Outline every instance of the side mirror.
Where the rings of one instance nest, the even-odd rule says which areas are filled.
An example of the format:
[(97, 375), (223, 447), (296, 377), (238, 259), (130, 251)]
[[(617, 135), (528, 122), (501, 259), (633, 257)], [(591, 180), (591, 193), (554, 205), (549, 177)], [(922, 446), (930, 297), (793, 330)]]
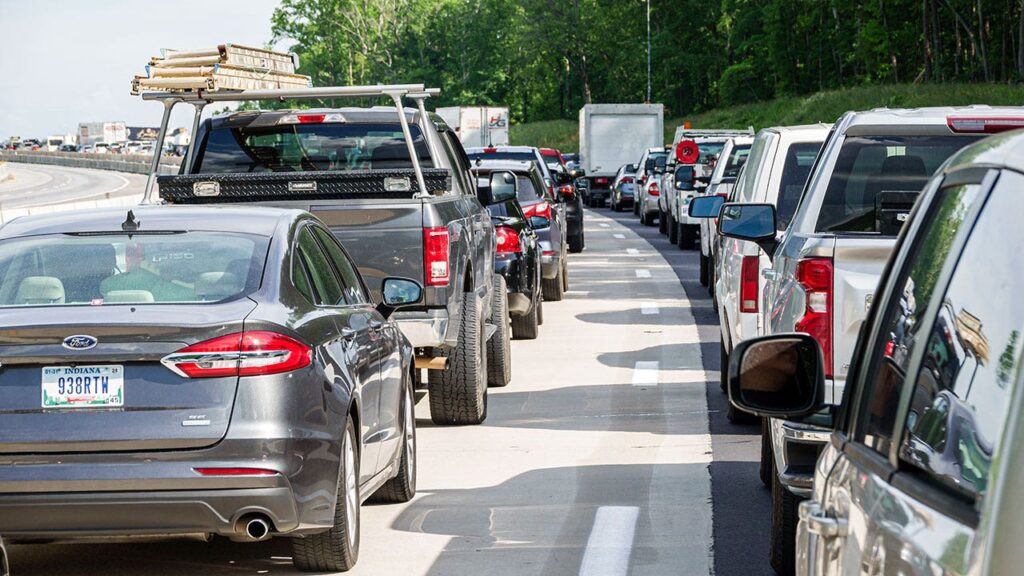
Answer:
[(650, 159), (645, 160), (644, 169), (645, 172), (649, 172), (653, 170), (656, 164), (654, 159)]
[(776, 216), (775, 207), (770, 204), (757, 204), (727, 203), (722, 206), (718, 224), (720, 233), (724, 236), (755, 242), (770, 256), (774, 253), (777, 244), (776, 235)]
[(684, 165), (676, 168), (674, 173), (675, 187), (679, 190), (694, 190), (695, 178), (694, 170), (692, 165)]
[(795, 419), (813, 414), (821, 409), (824, 401), (825, 385), (823, 354), (819, 345), (811, 336), (801, 333), (790, 333), (748, 339), (737, 344), (729, 357), (728, 374), (728, 393), (730, 402), (739, 409), (763, 417)]
[(491, 172), (487, 185), (478, 187), (478, 197), (481, 203), (486, 206), (505, 202), (516, 199), (518, 186), (516, 177), (512, 172), (504, 171)]
[(690, 217), (695, 218), (715, 218), (719, 217), (722, 205), (726, 202), (723, 197), (715, 195), (709, 196), (701, 196), (693, 198), (688, 205), (687, 212)]
[(413, 280), (399, 277), (388, 277), (382, 281), (382, 301), (377, 307), (377, 309), (387, 320), (396, 309), (417, 304), (421, 302), (423, 297), (423, 288), (419, 283)]

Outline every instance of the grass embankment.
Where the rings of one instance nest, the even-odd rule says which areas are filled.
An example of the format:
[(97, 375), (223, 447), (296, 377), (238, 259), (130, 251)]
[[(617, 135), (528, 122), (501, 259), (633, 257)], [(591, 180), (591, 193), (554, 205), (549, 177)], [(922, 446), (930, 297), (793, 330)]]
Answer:
[[(665, 121), (665, 140), (670, 143), (676, 127), (686, 121), (691, 122), (693, 128), (745, 128), (752, 125), (755, 129), (778, 125), (793, 125), (820, 122), (833, 122), (843, 113), (850, 110), (863, 110), (880, 107), (896, 107), (907, 108), (931, 106), (978, 104), (999, 105), (1024, 105), (1024, 87), (988, 84), (929, 84), (925, 85), (881, 85), (822, 92), (802, 97), (785, 97), (763, 102), (711, 110)], [(566, 120), (554, 120), (511, 126), (510, 143), (552, 147), (564, 151), (578, 150), (578, 122)]]

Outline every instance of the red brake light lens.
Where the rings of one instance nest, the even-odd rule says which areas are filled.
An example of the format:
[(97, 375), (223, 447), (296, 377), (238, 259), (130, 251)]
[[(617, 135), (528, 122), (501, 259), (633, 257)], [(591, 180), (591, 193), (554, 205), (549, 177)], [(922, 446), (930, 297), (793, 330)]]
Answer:
[(485, 147), (483, 150), (484, 153), (495, 153), (498, 151), (496, 147)]
[(632, 183), (634, 182), (634, 178), (630, 177), (625, 177), (622, 179), (622, 183)]
[(322, 123), (327, 116), (324, 114), (301, 114), (297, 116), (299, 124), (305, 124)]
[(808, 258), (799, 261), (796, 270), (796, 280), (804, 288), (806, 300), (805, 314), (795, 325), (796, 331), (806, 333), (813, 337), (822, 348), (825, 365), (824, 369), (826, 378), (831, 378), (833, 373), (832, 318), (833, 264), (831, 258)]
[(574, 190), (573, 186), (569, 185), (563, 185), (558, 188), (559, 194), (569, 197), (573, 196)]
[(312, 361), (312, 351), (310, 347), (288, 336), (271, 331), (248, 331), (223, 336), (197, 343), (162, 358), (161, 363), (178, 374), (190, 378), (201, 378), (263, 375), (290, 372), (310, 365)]
[(660, 190), (657, 184), (652, 182), (648, 189), (648, 194), (652, 196), (659, 196), (660, 194)]
[(547, 202), (543, 201), (528, 206), (523, 209), (526, 218), (537, 217), (543, 218), (550, 221), (552, 217), (551, 205)]
[(425, 284), (429, 286), (443, 286), (448, 284), (450, 273), (449, 238), (449, 230), (445, 227), (434, 227), (432, 228), (424, 228), (424, 250)]
[(521, 240), (517, 232), (512, 228), (504, 226), (500, 226), (495, 229), (497, 242), (496, 251), (499, 254), (509, 254), (522, 252)]
[(758, 290), (759, 256), (743, 256), (741, 264), (740, 307), (740, 312), (753, 313), (758, 312)]
[(979, 133), (992, 134), (1020, 128), (1024, 128), (1024, 117), (947, 117), (947, 125), (954, 133)]
[(600, 178), (595, 178), (595, 183), (598, 184), (607, 184), (608, 180), (609, 179), (602, 177), (598, 177)]

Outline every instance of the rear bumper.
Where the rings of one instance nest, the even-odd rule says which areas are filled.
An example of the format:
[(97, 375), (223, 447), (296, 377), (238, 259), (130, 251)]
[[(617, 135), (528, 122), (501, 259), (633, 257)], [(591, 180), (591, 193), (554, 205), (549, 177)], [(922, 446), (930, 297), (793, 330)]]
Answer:
[(828, 441), (831, 432), (827, 429), (811, 425), (774, 419), (769, 419), (769, 428), (771, 436), (773, 455), (779, 480), (793, 494), (806, 498), (812, 495), (814, 471), (818, 456)]
[(413, 347), (439, 347), (447, 344), (446, 339), (449, 323), (448, 311), (444, 309), (434, 309), (425, 311), (411, 311), (407, 312), (399, 311), (394, 314), (400, 329)]
[(495, 258), (495, 272), (505, 277), (508, 300), (508, 309), (510, 314), (514, 316), (524, 315), (529, 312), (532, 303), (533, 291), (529, 285), (528, 269), (523, 261), (523, 255), (519, 254), (511, 257), (501, 258)]
[(646, 195), (641, 202), (640, 209), (646, 214), (651, 214), (658, 213), (660, 209), (658, 204), (659, 200), (659, 196)]
[(0, 495), (0, 529), (7, 538), (36, 538), (104, 536), (214, 534), (230, 537), (236, 533), (236, 525), (241, 517), (251, 514), (262, 514), (272, 522), (274, 533), (289, 533), (301, 528), (292, 492), (287, 486), (258, 488), (187, 490), (179, 491), (52, 493)]

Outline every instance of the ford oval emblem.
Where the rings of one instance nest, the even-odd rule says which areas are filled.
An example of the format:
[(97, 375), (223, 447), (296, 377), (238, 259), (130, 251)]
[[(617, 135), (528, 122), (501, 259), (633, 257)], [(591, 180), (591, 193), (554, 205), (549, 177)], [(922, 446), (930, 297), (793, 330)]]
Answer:
[(87, 350), (95, 347), (98, 343), (98, 339), (92, 336), (86, 335), (73, 335), (63, 339), (63, 347), (74, 350)]

